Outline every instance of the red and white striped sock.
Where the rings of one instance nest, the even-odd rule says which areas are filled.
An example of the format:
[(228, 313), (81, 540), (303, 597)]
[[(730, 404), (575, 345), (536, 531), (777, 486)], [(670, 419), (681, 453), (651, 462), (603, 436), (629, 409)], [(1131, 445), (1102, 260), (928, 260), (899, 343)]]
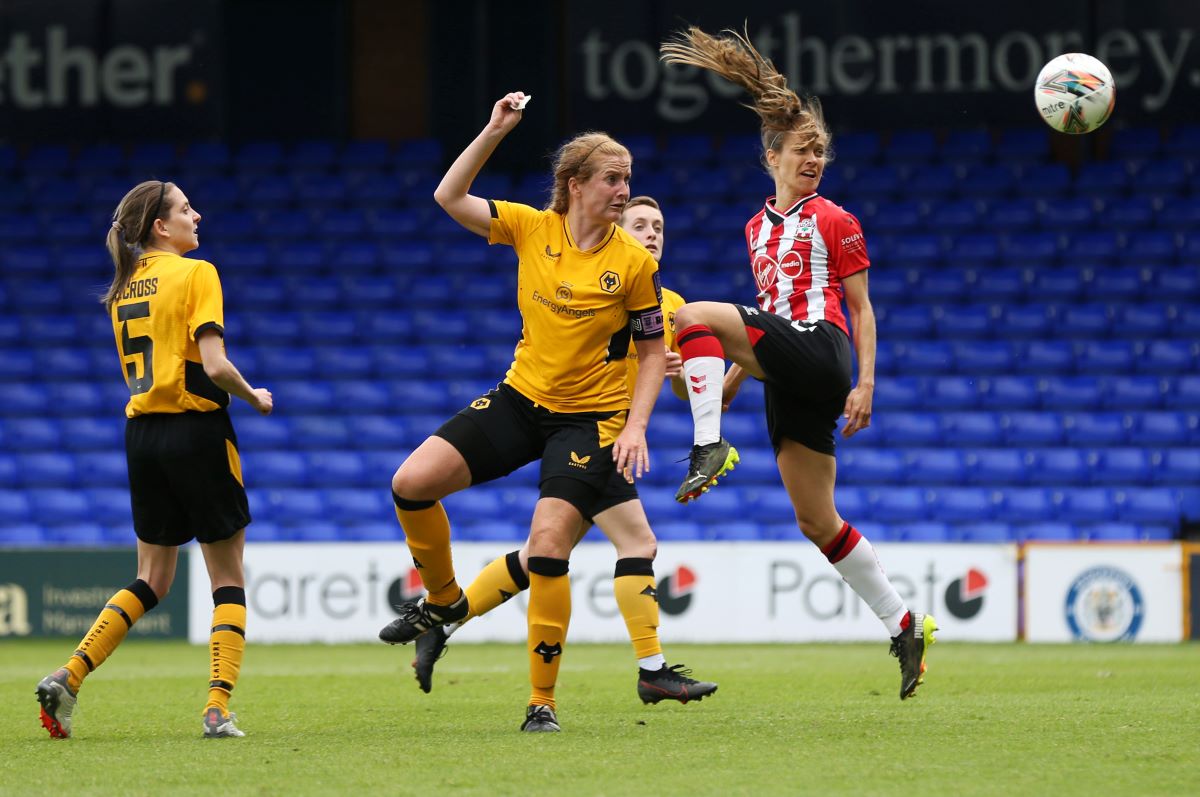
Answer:
[(887, 578), (869, 541), (846, 521), (833, 541), (821, 549), (823, 553), (844, 579), (885, 625), (890, 636), (895, 637), (901, 633), (908, 610), (899, 594)]
[(679, 331), (677, 338), (683, 362), (683, 376), (688, 389), (689, 401), (694, 423), (694, 445), (702, 445), (717, 442), (720, 438), (721, 412), (725, 366), (723, 348), (711, 329), (707, 325), (696, 324)]

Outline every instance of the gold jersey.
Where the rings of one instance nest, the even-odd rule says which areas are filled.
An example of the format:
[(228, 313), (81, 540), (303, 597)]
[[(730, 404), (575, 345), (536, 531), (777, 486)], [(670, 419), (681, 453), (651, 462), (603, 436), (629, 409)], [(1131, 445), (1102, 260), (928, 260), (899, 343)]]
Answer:
[[(662, 291), (662, 308), (664, 319), (664, 345), (668, 351), (679, 352), (676, 336), (675, 316), (678, 309), (686, 302), (679, 294), (665, 288)], [(627, 356), (627, 389), (631, 398), (638, 374), (638, 354), (631, 340)]]
[(489, 200), (492, 218), (488, 242), (510, 244), (518, 255), (518, 306), (522, 316), (522, 335), (504, 381), (536, 403), (556, 412), (612, 411), (630, 408), (630, 394), (626, 387), (627, 355), (631, 339), (661, 338), (664, 332), (657, 264), (651, 255), (628, 233), (613, 223), (602, 241), (587, 251), (576, 246), (565, 216), (516, 203)]
[(152, 252), (140, 257), (128, 286), (110, 309), (116, 344), (130, 394), (124, 413), (130, 418), (147, 413), (178, 413), (188, 411), (211, 411), (228, 405), (229, 397), (204, 372), (196, 337), (204, 330), (215, 329), (223, 334), (223, 295), (217, 272), (211, 263), (162, 252)]

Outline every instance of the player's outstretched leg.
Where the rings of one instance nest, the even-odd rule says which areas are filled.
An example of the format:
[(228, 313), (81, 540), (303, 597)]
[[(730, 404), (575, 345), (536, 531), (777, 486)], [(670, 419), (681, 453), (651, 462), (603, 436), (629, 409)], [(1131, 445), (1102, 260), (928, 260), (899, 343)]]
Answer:
[(381, 640), (390, 644), (406, 644), (434, 627), (460, 621), (468, 615), (469, 607), (466, 593), (460, 591), (460, 597), (448, 606), (429, 603), (423, 598), (397, 606), (400, 616), (382, 629), (379, 634)]
[(662, 700), (675, 700), (685, 704), (690, 701), (699, 701), (704, 697), (715, 693), (718, 687), (717, 683), (698, 681), (690, 678), (691, 671), (680, 664), (669, 667), (665, 663), (661, 669), (653, 672), (640, 668), (637, 686), (637, 692), (644, 704), (656, 704)]
[(703, 445), (694, 445), (690, 453), (688, 474), (675, 495), (675, 500), (680, 503), (686, 503), (697, 498), (717, 483), (717, 479), (733, 469), (740, 460), (737, 450), (726, 439), (722, 438), (716, 442)]
[(72, 730), (72, 716), (77, 703), (77, 694), (70, 689), (68, 682), (68, 671), (64, 668), (60, 668), (40, 681), (36, 688), (36, 695), (41, 708), (40, 715), (42, 724), (52, 738), (69, 738)]
[(896, 637), (892, 638), (890, 654), (898, 658), (902, 676), (900, 699), (904, 700), (914, 695), (918, 686), (923, 683), (926, 669), (925, 656), (928, 649), (936, 640), (933, 633), (937, 630), (937, 625), (932, 615), (917, 613), (910, 613), (907, 624)]

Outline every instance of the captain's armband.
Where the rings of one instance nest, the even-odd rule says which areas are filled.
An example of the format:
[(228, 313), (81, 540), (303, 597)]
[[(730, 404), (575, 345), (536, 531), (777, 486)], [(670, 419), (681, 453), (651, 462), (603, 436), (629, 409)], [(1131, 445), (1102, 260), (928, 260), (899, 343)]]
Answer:
[(633, 340), (643, 340), (663, 337), (665, 328), (663, 311), (660, 306), (654, 306), (646, 309), (631, 312), (630, 328)]

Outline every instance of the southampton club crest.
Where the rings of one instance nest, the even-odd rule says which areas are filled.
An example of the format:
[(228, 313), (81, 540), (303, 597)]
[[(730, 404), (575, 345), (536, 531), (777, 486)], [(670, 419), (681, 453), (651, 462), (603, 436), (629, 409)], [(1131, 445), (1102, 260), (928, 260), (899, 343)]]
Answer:
[(1144, 611), (1142, 596), (1137, 583), (1123, 570), (1108, 565), (1089, 569), (1078, 576), (1068, 591), (1064, 607), (1068, 625), (1073, 636), (1078, 640), (1101, 642), (1132, 641), (1139, 631)]

